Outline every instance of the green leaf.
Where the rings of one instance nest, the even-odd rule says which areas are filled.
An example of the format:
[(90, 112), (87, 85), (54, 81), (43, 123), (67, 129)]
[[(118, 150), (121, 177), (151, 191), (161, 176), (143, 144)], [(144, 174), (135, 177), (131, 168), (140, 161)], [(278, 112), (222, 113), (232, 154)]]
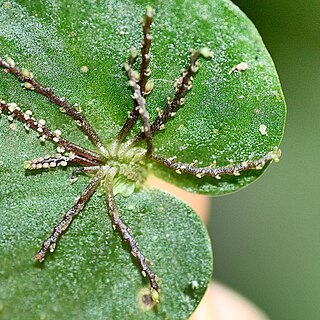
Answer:
[(84, 187), (84, 179), (79, 180), (79, 185), (71, 188), (65, 177), (68, 172), (42, 174), (24, 177), (23, 170), (13, 170), (5, 164), (6, 172), (1, 172), (6, 190), (1, 189), (1, 211), (0, 290), (1, 319), (21, 319), (22, 314), (27, 319), (168, 319), (187, 319), (204, 294), (211, 275), (212, 259), (209, 240), (204, 227), (194, 211), (173, 196), (156, 190), (145, 190), (126, 198), (122, 197), (117, 198), (119, 209), (146, 256), (154, 263), (153, 269), (160, 278), (161, 288), (161, 302), (150, 312), (142, 311), (138, 303), (140, 291), (149, 287), (147, 280), (141, 276), (140, 269), (127, 247), (112, 228), (104, 204), (104, 198), (95, 196), (70, 229), (61, 239), (54, 254), (51, 254), (43, 264), (35, 264), (32, 258), (42, 240), (79, 191)]
[[(208, 47), (214, 54), (211, 60), (201, 61), (202, 65), (195, 79), (192, 91), (186, 96), (186, 103), (172, 120), (166, 124), (166, 130), (159, 132), (154, 138), (155, 152), (168, 157), (177, 156), (179, 162), (198, 160), (200, 166), (206, 166), (216, 160), (218, 166), (227, 165), (231, 159), (237, 164), (251, 157), (258, 159), (279, 145), (282, 136), (285, 118), (285, 103), (274, 65), (256, 29), (240, 10), (228, 1), (219, 0), (183, 1), (175, 0), (162, 5), (152, 1), (140, 1), (102, 2), (99, 6), (83, 1), (71, 4), (67, 1), (45, 1), (40, 4), (31, 2), (17, 6), (11, 1), (8, 9), (1, 10), (0, 21), (2, 27), (0, 31), (1, 46), (0, 53), (9, 55), (22, 67), (26, 67), (34, 71), (38, 80), (55, 89), (57, 93), (82, 106), (83, 111), (106, 142), (110, 142), (123, 124), (132, 105), (131, 93), (121, 66), (127, 59), (130, 48), (139, 45), (142, 37), (140, 19), (144, 14), (147, 3), (155, 6), (155, 21), (152, 27), (153, 41), (151, 67), (156, 86), (147, 101), (152, 120), (156, 115), (156, 108), (165, 108), (167, 96), (174, 96), (173, 82), (180, 74), (180, 69), (187, 66), (190, 48)], [(199, 179), (184, 174), (180, 175), (155, 165), (152, 170), (156, 175), (192, 192), (219, 194), (235, 191), (256, 179), (263, 171), (249, 171), (238, 177), (225, 176), (219, 181), (212, 178)], [(5, 99), (12, 99), (27, 106), (31, 106), (38, 116), (45, 116), (50, 125), (59, 126), (74, 142), (83, 141), (82, 135), (74, 129), (72, 121), (66, 117), (58, 116), (56, 110), (48, 110), (47, 103), (43, 97), (36, 96), (31, 92), (17, 92), (17, 81), (11, 77), (0, 77), (0, 95)], [(242, 61), (248, 63), (248, 70), (229, 74), (230, 70)], [(259, 131), (260, 125), (266, 125), (268, 135), (264, 135)], [(84, 66), (88, 66), (88, 72), (84, 73), (79, 70)], [(135, 129), (140, 130), (141, 123)]]
[[(227, 166), (229, 162), (240, 163), (252, 157), (258, 159), (280, 144), (283, 133), (286, 112), (284, 98), (274, 65), (255, 27), (238, 8), (226, 1), (177, 1), (174, 9), (167, 11), (166, 23), (162, 30), (177, 27), (173, 50), (167, 49), (172, 39), (168, 36), (167, 40), (161, 43), (161, 53), (155, 53), (158, 47), (153, 50), (156, 61), (165, 54), (165, 60), (161, 66), (162, 74), (155, 77), (161, 79), (171, 79), (177, 75), (177, 66), (182, 67), (187, 63), (186, 53), (189, 47), (199, 48), (203, 46), (209, 47), (213, 54), (212, 60), (201, 61), (201, 67), (195, 78), (191, 94), (187, 95), (185, 105), (167, 125), (165, 130), (157, 135), (154, 142), (158, 153), (167, 157), (177, 156), (177, 161), (190, 163), (196, 160), (201, 167), (207, 166), (216, 160), (217, 166)], [(220, 181), (210, 177), (199, 179), (186, 174), (180, 175), (160, 166), (153, 166), (154, 174), (191, 192), (203, 193), (215, 195), (233, 192), (247, 185), (261, 175), (264, 170), (241, 173), (241, 177), (223, 176)], [(245, 61), (249, 67), (246, 71), (229, 73), (233, 67)], [(172, 90), (164, 85), (162, 90), (172, 97)], [(267, 135), (264, 135), (261, 125), (267, 127)]]
[[(273, 64), (257, 32), (245, 16), (231, 2), (222, 0), (180, 1), (166, 1), (163, 5), (155, 1), (102, 1), (97, 4), (86, 1), (20, 1), (0, 2), (0, 56), (13, 58), (18, 67), (31, 70), (38, 81), (51, 88), (60, 96), (65, 96), (73, 104), (78, 103), (89, 121), (108, 145), (122, 127), (133, 104), (122, 65), (127, 59), (131, 46), (139, 47), (142, 36), (140, 21), (148, 3), (155, 8), (151, 67), (155, 86), (147, 101), (151, 120), (157, 116), (157, 108), (165, 108), (168, 96), (174, 96), (173, 82), (188, 63), (190, 48), (208, 47), (213, 53), (213, 59), (201, 61), (201, 66), (185, 104), (177, 114), (154, 139), (155, 152), (168, 157), (177, 156), (180, 162), (198, 160), (200, 165), (208, 165), (215, 159), (218, 165), (226, 165), (231, 159), (238, 163), (247, 160), (250, 155), (258, 159), (279, 144), (282, 135), (285, 113), (283, 96)], [(51, 229), (85, 186), (84, 177), (75, 184), (70, 184), (71, 169), (52, 172), (31, 173), (23, 168), (24, 161), (49, 153), (54, 153), (54, 144), (47, 142), (40, 145), (35, 132), (26, 133), (21, 123), (14, 122), (9, 130), (7, 116), (0, 119), (0, 210), (0, 316), (4, 319), (34, 318), (133, 319), (186, 319), (196, 307), (207, 286), (212, 268), (212, 259), (206, 231), (193, 211), (178, 200), (161, 192), (144, 190), (130, 194), (134, 189), (124, 190), (122, 180), (118, 185), (118, 192), (130, 197), (117, 196), (120, 213), (136, 237), (143, 253), (155, 263), (153, 268), (161, 280), (161, 303), (151, 311), (142, 313), (137, 302), (139, 290), (147, 285), (127, 247), (112, 229), (108, 220), (103, 197), (94, 196), (60, 241), (55, 253), (50, 255), (42, 265), (34, 264), (32, 257)], [(45, 98), (29, 90), (22, 90), (15, 76), (0, 73), (0, 100), (17, 103), (23, 110), (31, 109), (38, 119), (45, 119), (49, 128), (61, 130), (66, 138), (87, 148), (93, 148), (92, 144), (70, 118), (61, 112)], [(234, 191), (254, 180), (262, 171), (245, 172), (239, 177), (224, 177), (219, 181), (212, 178), (200, 179), (178, 174), (153, 164), (151, 172), (190, 191), (212, 194), (220, 194)], [(246, 71), (228, 73), (233, 67), (242, 62), (249, 63)], [(260, 134), (259, 125), (267, 125), (268, 136)], [(132, 136), (140, 131), (141, 123), (137, 123)]]

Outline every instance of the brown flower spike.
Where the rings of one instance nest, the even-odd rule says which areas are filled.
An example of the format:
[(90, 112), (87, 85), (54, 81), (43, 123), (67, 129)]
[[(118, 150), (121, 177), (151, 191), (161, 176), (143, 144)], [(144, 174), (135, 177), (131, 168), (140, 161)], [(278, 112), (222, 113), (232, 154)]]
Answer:
[[(209, 176), (219, 179), (221, 175), (239, 175), (241, 171), (261, 169), (268, 161), (277, 161), (281, 154), (280, 150), (276, 148), (260, 159), (248, 161), (223, 167), (198, 167), (194, 164), (178, 162), (175, 157), (167, 158), (153, 153), (152, 137), (160, 130), (164, 129), (165, 123), (170, 120), (185, 102), (185, 97), (192, 87), (193, 78), (200, 67), (198, 60), (201, 56), (205, 58), (210, 58), (211, 54), (207, 48), (192, 51), (188, 67), (175, 82), (176, 93), (172, 99), (168, 99), (168, 103), (164, 110), (160, 110), (157, 117), (150, 123), (149, 114), (147, 110), (146, 95), (152, 91), (154, 84), (153, 80), (149, 78), (151, 72), (149, 68), (151, 43), (152, 39), (150, 32), (152, 21), (152, 9), (148, 7), (143, 27), (143, 39), (141, 51), (141, 63), (139, 72), (134, 70), (133, 66), (138, 55), (138, 49), (132, 48), (128, 61), (123, 65), (129, 80), (129, 85), (132, 89), (134, 104), (127, 120), (111, 145), (105, 145), (82, 112), (71, 106), (66, 98), (57, 96), (54, 92), (37, 81), (29, 70), (17, 68), (12, 58), (0, 59), (0, 65), (5, 73), (14, 74), (23, 84), (24, 89), (31, 90), (45, 96), (52, 104), (74, 119), (88, 137), (97, 147), (96, 151), (89, 150), (73, 143), (64, 138), (60, 130), (51, 131), (46, 125), (45, 120), (35, 118), (30, 110), (23, 111), (13, 102), (0, 101), (0, 111), (7, 114), (12, 127), (14, 118), (22, 122), (26, 130), (32, 129), (38, 132), (41, 141), (52, 140), (57, 146), (57, 153), (53, 155), (48, 155), (28, 161), (25, 165), (26, 170), (36, 170), (67, 166), (71, 164), (80, 166), (72, 172), (72, 181), (76, 181), (78, 173), (90, 173), (92, 177), (88, 185), (78, 197), (72, 207), (68, 209), (61, 220), (53, 229), (52, 233), (43, 243), (38, 253), (34, 256), (35, 260), (43, 261), (48, 251), (53, 251), (59, 239), (74, 219), (82, 210), (90, 198), (100, 185), (104, 187), (106, 198), (106, 203), (113, 226), (130, 248), (132, 255), (137, 259), (142, 271), (142, 275), (148, 278), (150, 285), (150, 296), (155, 302), (159, 302), (160, 289), (157, 277), (149, 266), (149, 260), (145, 258), (128, 228), (121, 218), (115, 202), (115, 177), (124, 177), (134, 183), (144, 183), (146, 172), (143, 160), (147, 158), (173, 170), (178, 174), (187, 173), (198, 177)], [(140, 117), (143, 124), (141, 131), (135, 138), (123, 143)], [(137, 144), (146, 140), (146, 150)]]

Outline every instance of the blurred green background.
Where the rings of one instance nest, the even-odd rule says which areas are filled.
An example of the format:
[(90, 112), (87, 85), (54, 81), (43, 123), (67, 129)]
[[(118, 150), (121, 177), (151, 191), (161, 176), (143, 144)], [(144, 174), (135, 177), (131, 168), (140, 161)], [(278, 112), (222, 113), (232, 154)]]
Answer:
[(234, 2), (244, 11), (255, 24), (275, 62), (282, 84), (288, 107), (287, 125), (282, 145), (283, 155), (279, 164), (272, 164), (265, 174), (251, 186), (237, 193), (213, 200), (210, 221), (210, 230), (215, 258), (215, 278), (242, 293), (263, 309), (272, 320), (320, 320), (320, 168), (319, 164), (320, 152), (320, 0), (235, 0)]

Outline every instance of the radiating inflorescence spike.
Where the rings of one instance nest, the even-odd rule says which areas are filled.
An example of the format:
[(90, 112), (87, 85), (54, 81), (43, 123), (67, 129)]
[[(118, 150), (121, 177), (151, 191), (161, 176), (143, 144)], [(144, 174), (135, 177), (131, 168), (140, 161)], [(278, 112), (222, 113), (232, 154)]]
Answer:
[(227, 166), (220, 167), (216, 167), (211, 165), (206, 167), (197, 167), (193, 164), (178, 162), (177, 163), (176, 158), (167, 158), (157, 155), (152, 155), (151, 157), (152, 159), (170, 169), (174, 170), (179, 174), (183, 173), (187, 173), (195, 176), (201, 178), (204, 176), (209, 176), (213, 177), (217, 179), (221, 179), (221, 175), (230, 175), (239, 176), (241, 171), (252, 170), (260, 170), (264, 167), (267, 162), (273, 161), (278, 162), (281, 155), (281, 150), (276, 147), (274, 149), (263, 157), (259, 159), (255, 160), (248, 160), (243, 162), (239, 164), (231, 164)]

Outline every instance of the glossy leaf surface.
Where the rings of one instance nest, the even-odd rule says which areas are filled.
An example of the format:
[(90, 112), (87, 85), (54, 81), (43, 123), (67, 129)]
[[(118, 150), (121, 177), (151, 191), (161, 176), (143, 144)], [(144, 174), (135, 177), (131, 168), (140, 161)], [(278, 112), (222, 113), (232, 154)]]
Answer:
[[(177, 156), (179, 161), (199, 160), (199, 165), (208, 165), (215, 159), (218, 165), (226, 165), (229, 160), (244, 161), (251, 155), (255, 158), (261, 157), (278, 145), (282, 135), (285, 113), (283, 97), (273, 64), (257, 32), (245, 16), (227, 0), (201, 1), (167, 1), (164, 5), (156, 1), (102, 1), (98, 3), (86, 1), (21, 1), (0, 2), (0, 57), (8, 56), (14, 59), (18, 67), (32, 70), (37, 80), (53, 89), (58, 95), (67, 97), (72, 104), (78, 103), (86, 116), (106, 143), (110, 143), (121, 128), (133, 103), (122, 66), (132, 46), (139, 46), (142, 37), (141, 22), (147, 3), (155, 7), (151, 67), (156, 86), (147, 101), (151, 120), (157, 115), (157, 109), (166, 107), (167, 96), (174, 96), (173, 82), (189, 61), (189, 48), (208, 47), (213, 53), (212, 60), (201, 60), (201, 66), (185, 104), (154, 140), (155, 152), (168, 157)], [(161, 304), (151, 311), (142, 313), (138, 303), (138, 292), (147, 285), (128, 249), (111, 227), (103, 198), (95, 195), (61, 240), (55, 252), (40, 266), (31, 260), (38, 247), (84, 187), (88, 179), (82, 176), (76, 184), (70, 184), (71, 168), (36, 174), (23, 169), (23, 161), (54, 152), (54, 145), (49, 142), (40, 145), (34, 132), (25, 133), (22, 123), (15, 122), (10, 130), (6, 115), (0, 119), (1, 178), (0, 187), (0, 281), (0, 316), (5, 319), (19, 319), (22, 313), (31, 319), (68, 319), (73, 318), (94, 319), (186, 319), (198, 304), (210, 278), (212, 267), (212, 258), (207, 234), (195, 213), (176, 198), (156, 191), (141, 190), (127, 198), (117, 197), (120, 212), (136, 237), (142, 252), (156, 264), (153, 268), (161, 280)], [(0, 98), (8, 102), (15, 102), (24, 110), (30, 109), (39, 118), (45, 119), (49, 128), (61, 130), (67, 139), (89, 148), (93, 146), (71, 119), (41, 96), (30, 91), (22, 90), (18, 81), (11, 75), (0, 73)], [(193, 192), (220, 194), (237, 190), (255, 179), (262, 171), (247, 172), (238, 177), (224, 177), (219, 181), (212, 178), (199, 179), (175, 173), (154, 164), (150, 170), (157, 175)], [(248, 70), (229, 74), (229, 70), (242, 61), (248, 63)], [(258, 128), (262, 124), (267, 125), (268, 135), (262, 135)], [(139, 132), (141, 123), (137, 123), (133, 134)]]

